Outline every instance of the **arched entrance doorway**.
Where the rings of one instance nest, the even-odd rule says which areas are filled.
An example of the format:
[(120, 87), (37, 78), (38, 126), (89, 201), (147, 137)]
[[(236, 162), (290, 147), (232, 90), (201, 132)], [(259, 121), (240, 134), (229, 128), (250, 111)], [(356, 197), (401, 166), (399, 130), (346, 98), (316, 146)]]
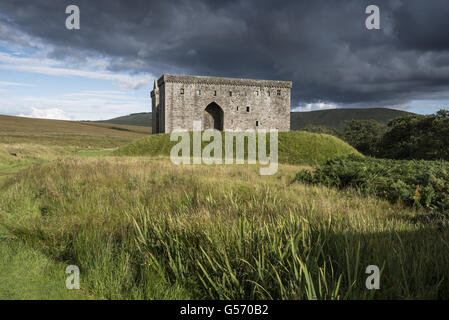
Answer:
[(204, 130), (209, 129), (214, 129), (218, 130), (223, 131), (223, 124), (224, 114), (222, 109), (219, 105), (214, 102), (212, 102), (205, 108), (203, 117), (204, 129)]

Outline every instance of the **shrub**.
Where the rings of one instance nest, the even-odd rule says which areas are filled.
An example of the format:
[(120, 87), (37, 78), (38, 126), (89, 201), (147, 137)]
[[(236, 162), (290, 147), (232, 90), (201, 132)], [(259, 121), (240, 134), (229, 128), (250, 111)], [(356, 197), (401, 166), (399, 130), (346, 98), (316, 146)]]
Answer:
[(362, 193), (375, 195), (393, 202), (402, 202), (410, 206), (416, 206), (449, 214), (449, 163), (442, 161), (408, 160), (399, 160), (364, 158), (354, 155), (349, 155), (332, 159), (317, 168), (314, 173), (304, 170), (296, 175), (295, 180), (312, 184), (322, 184), (343, 189), (349, 187), (359, 189)]

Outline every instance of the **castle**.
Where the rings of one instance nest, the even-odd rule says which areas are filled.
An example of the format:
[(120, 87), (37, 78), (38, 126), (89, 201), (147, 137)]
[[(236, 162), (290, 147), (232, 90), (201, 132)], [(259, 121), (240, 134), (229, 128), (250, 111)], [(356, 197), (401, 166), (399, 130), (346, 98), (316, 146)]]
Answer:
[(286, 81), (278, 81), (195, 76), (163, 75), (160, 79), (154, 82), (154, 88), (151, 93), (152, 101), (152, 133), (169, 133), (176, 129), (192, 130), (193, 121), (201, 120), (203, 130), (213, 128), (219, 130), (276, 129), (280, 131), (288, 131), (290, 127), (290, 101), (292, 82)]

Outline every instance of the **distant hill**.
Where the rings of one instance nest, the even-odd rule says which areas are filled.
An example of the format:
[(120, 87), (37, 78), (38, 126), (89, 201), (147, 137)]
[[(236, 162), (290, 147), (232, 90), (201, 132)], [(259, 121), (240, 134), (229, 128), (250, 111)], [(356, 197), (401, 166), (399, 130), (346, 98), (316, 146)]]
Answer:
[(106, 123), (124, 125), (143, 126), (147, 127), (151, 127), (152, 123), (152, 113), (150, 112), (146, 113), (144, 112), (142, 113), (134, 113), (129, 115), (101, 121), (97, 121), (95, 122)]
[[(308, 125), (322, 125), (340, 130), (344, 128), (344, 122), (347, 120), (368, 120), (372, 119), (385, 124), (392, 119), (408, 113), (408, 112), (398, 110), (383, 108), (372, 108), (368, 109), (339, 109), (323, 110), (307, 112), (291, 112), (291, 130), (299, 130), (304, 128)], [(125, 116), (114, 118), (109, 120), (97, 121), (96, 122), (115, 124), (151, 127), (152, 112), (147, 113), (136, 113)]]
[(392, 119), (396, 118), (405, 114), (410, 113), (408, 112), (385, 108), (369, 108), (367, 109), (335, 109), (306, 112), (291, 112), (291, 130), (299, 130), (304, 128), (308, 125), (321, 125), (340, 130), (344, 128), (344, 122), (347, 120), (374, 120), (385, 124)]

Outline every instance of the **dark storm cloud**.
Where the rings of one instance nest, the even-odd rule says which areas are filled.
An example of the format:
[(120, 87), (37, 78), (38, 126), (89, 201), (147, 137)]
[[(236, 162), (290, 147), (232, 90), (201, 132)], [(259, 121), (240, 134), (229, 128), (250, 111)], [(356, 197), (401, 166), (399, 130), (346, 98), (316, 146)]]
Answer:
[[(39, 38), (53, 48), (48, 56), (81, 64), (85, 56), (106, 57), (111, 71), (148, 72), (153, 74), (172, 73), (293, 80), (293, 105), (320, 101), (356, 106), (401, 105), (413, 99), (449, 98), (449, 4), (447, 0), (377, 1), (352, 0), (344, 1), (259, 1), (63, 1), (1, 1), (0, 6), (0, 21), (30, 36)], [(81, 9), (81, 31), (69, 31), (65, 29), (65, 6), (76, 3)], [(381, 8), (381, 30), (366, 30), (365, 25), (365, 8), (372, 3)], [(0, 39), (8, 37), (0, 32)]]

